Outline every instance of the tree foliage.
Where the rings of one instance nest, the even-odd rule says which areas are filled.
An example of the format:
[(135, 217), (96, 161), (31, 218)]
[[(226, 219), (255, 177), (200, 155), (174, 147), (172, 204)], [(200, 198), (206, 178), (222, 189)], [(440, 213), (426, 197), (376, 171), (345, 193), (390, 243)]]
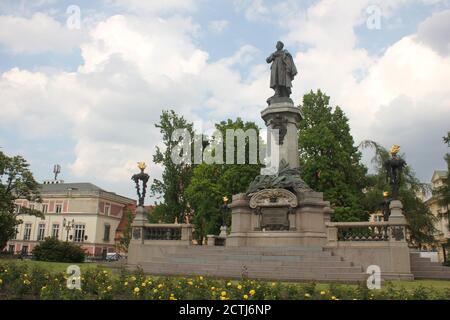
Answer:
[[(226, 164), (226, 145), (223, 146), (223, 160), (224, 164), (208, 164), (204, 163), (195, 168), (191, 184), (187, 190), (187, 197), (191, 206), (194, 211), (194, 217), (193, 221), (196, 227), (196, 238), (200, 241), (208, 234), (218, 234), (222, 220), (222, 215), (224, 214), (228, 226), (231, 222), (230, 210), (223, 212), (222, 206), (223, 202), (222, 197), (227, 196), (231, 201), (232, 195), (245, 192), (252, 180), (259, 174), (260, 164), (249, 164), (249, 139), (246, 139), (245, 144), (246, 155), (245, 164), (236, 164), (237, 146), (237, 139), (234, 139), (234, 152), (235, 164)], [(259, 139), (259, 128), (254, 122), (245, 122), (238, 118), (234, 121), (230, 119), (216, 124), (216, 129), (221, 132), (222, 137), (226, 137), (226, 130), (231, 129), (236, 130), (241, 129), (245, 131), (252, 129), (256, 130), (257, 139)], [(258, 140), (258, 151), (260, 141)]]
[(162, 197), (164, 201), (156, 203), (155, 208), (151, 216), (151, 220), (155, 222), (162, 221), (162, 222), (173, 223), (175, 220), (182, 221), (183, 216), (187, 209), (187, 201), (185, 197), (185, 191), (191, 180), (194, 166), (190, 163), (173, 163), (171, 156), (176, 147), (180, 145), (181, 140), (173, 141), (172, 136), (176, 129), (186, 129), (190, 134), (194, 138), (193, 124), (185, 120), (183, 116), (179, 116), (172, 110), (168, 111), (164, 110), (160, 117), (160, 122), (154, 126), (160, 129), (162, 136), (162, 141), (165, 147), (163, 150), (157, 145), (156, 152), (153, 158), (154, 163), (161, 165), (164, 169), (161, 180), (154, 179), (151, 189), (152, 195)]
[(118, 243), (119, 249), (120, 249), (126, 252), (128, 252), (128, 248), (132, 237), (132, 229), (131, 225), (133, 221), (134, 217), (134, 215), (132, 211), (128, 208), (124, 213), (126, 221), (123, 232), (119, 240), (119, 245)]
[[(22, 222), (17, 217), (14, 203), (16, 199), (26, 199), (30, 201), (39, 202), (41, 201), (39, 193), (39, 185), (33, 177), (32, 173), (29, 169), (29, 165), (23, 157), (19, 156), (9, 157), (0, 151), (0, 248), (4, 247), (9, 239), (15, 235), (15, 227)], [(26, 208), (22, 208), (20, 213), (33, 215), (42, 216), (42, 212)]]
[(54, 238), (50, 237), (47, 238), (33, 249), (33, 255), (36, 260), (41, 261), (59, 262), (78, 263), (84, 262), (85, 258), (85, 251), (79, 246), (75, 244), (68, 242), (64, 242)]
[(299, 130), (300, 164), (303, 180), (314, 190), (323, 192), (326, 200), (330, 201), (335, 211), (332, 219), (336, 221), (362, 221), (367, 220), (367, 214), (363, 212), (361, 200), (363, 195), (362, 191), (365, 185), (365, 175), (367, 170), (361, 163), (361, 154), (354, 145), (354, 141), (350, 131), (348, 120), (341, 108), (337, 106), (333, 109), (329, 104), (330, 98), (319, 90), (315, 93), (312, 91), (304, 96), (301, 108), (304, 117), (300, 123)]

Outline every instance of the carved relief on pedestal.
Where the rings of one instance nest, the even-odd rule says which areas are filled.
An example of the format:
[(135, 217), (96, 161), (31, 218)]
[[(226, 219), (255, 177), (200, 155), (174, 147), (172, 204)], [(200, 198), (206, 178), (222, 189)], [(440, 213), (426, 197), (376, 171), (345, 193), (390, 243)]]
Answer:
[(285, 189), (266, 189), (258, 192), (253, 195), (250, 200), (250, 208), (255, 209), (255, 213), (259, 216), (259, 222), (255, 229), (261, 231), (286, 231), (290, 230), (289, 214), (293, 212), (293, 208), (297, 207), (298, 203), (296, 195)]
[(253, 195), (250, 200), (250, 207), (253, 209), (260, 207), (290, 207), (294, 208), (298, 206), (297, 196), (288, 190), (284, 189), (266, 189), (258, 192)]

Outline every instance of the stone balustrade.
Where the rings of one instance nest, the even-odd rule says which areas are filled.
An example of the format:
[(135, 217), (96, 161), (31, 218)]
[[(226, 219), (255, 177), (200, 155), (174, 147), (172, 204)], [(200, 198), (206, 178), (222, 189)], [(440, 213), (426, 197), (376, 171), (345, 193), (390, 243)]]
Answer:
[(405, 241), (405, 237), (407, 222), (387, 222), (326, 222), (327, 234), (328, 244), (339, 241)]

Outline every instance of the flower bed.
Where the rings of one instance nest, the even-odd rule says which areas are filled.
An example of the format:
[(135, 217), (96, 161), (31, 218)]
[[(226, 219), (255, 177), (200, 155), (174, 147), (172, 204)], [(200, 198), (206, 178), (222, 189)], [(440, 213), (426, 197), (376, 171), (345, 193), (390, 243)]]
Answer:
[(318, 285), (314, 283), (295, 284), (247, 280), (220, 280), (201, 277), (152, 277), (145, 275), (142, 271), (128, 272), (123, 269), (117, 274), (113, 274), (109, 271), (101, 268), (91, 269), (82, 272), (80, 277), (81, 283), (81, 289), (67, 289), (67, 283), (68, 275), (60, 272), (50, 272), (38, 267), (31, 267), (18, 263), (0, 263), (0, 299), (53, 299), (57, 300), (68, 299), (124, 299), (177, 300), (182, 299), (223, 300), (251, 300), (274, 299), (309, 300), (398, 299), (450, 299), (450, 289), (446, 288), (441, 289), (418, 287), (410, 290), (396, 287), (388, 283), (380, 290), (369, 290), (363, 285), (358, 286), (340, 285)]

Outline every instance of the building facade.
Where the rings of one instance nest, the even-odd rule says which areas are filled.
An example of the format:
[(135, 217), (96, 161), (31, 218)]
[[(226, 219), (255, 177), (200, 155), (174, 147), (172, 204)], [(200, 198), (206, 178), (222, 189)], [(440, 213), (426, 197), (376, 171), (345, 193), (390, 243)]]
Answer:
[[(69, 241), (80, 245), (90, 256), (104, 256), (107, 252), (116, 252), (116, 231), (119, 225), (124, 218), (125, 208), (135, 205), (135, 200), (106, 191), (90, 183), (60, 183), (46, 183), (41, 185), (42, 203), (33, 203), (26, 200), (16, 200), (16, 210), (17, 216), (22, 222), (16, 229), (16, 236), (7, 243), (6, 249), (11, 252), (18, 253), (31, 253), (34, 247), (41, 241), (48, 237), (53, 237), (63, 241)], [(44, 212), (45, 218), (37, 217), (20, 213), (22, 206)]]
[[(448, 256), (450, 253), (446, 251), (445, 246), (448, 242), (450, 238), (449, 215), (449, 207), (443, 207), (438, 204), (438, 199), (434, 196), (433, 196), (427, 200), (426, 203), (433, 215), (437, 218), (435, 222), (435, 228), (437, 229), (436, 238), (438, 240), (439, 246), (435, 248), (437, 250), (440, 261), (444, 261), (444, 256)], [(431, 181), (433, 191), (443, 185), (443, 181), (447, 176), (449, 172), (440, 170), (440, 171), (434, 171)]]

